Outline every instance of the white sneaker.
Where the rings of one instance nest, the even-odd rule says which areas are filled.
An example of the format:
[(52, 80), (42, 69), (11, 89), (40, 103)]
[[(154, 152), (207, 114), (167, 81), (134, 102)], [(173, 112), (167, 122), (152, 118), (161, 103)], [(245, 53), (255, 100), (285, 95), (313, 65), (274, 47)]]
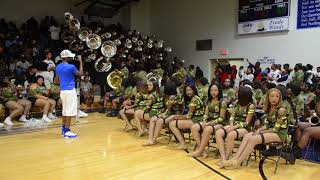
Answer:
[(26, 119), (26, 116), (22, 115), (19, 119), (20, 122), (28, 122), (28, 119)]
[(2, 123), (0, 123), (0, 128), (4, 127), (4, 124)]
[(72, 132), (70, 130), (64, 133), (64, 138), (76, 138), (77, 136), (77, 134)]
[(51, 113), (49, 113), (48, 116), (48, 118), (52, 120), (57, 119), (57, 117)]
[(51, 118), (50, 120), (47, 116), (43, 116), (45, 117), (42, 117), (42, 121), (47, 122), (47, 123), (51, 122)]
[(4, 124), (12, 126), (13, 124), (10, 118), (8, 117), (4, 120)]
[(88, 115), (88, 114), (80, 110), (79, 109), (78, 116), (80, 118), (89, 116)]

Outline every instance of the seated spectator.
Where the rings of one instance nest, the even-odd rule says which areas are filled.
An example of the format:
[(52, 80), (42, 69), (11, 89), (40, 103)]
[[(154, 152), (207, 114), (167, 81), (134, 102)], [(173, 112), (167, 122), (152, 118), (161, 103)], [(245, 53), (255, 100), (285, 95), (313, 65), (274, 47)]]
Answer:
[(92, 88), (93, 88), (91, 83), (90, 80), (90, 76), (86, 75), (85, 77), (84, 75), (84, 80), (82, 81), (81, 82), (80, 86), (81, 90), (81, 94), (84, 99), (84, 101), (87, 106), (87, 107), (91, 107), (91, 106), (93, 102), (93, 97), (94, 97), (92, 92)]
[(24, 122), (28, 122), (27, 118), (29, 114), (29, 111), (31, 107), (31, 102), (27, 100), (23, 99), (18, 99), (18, 94), (16, 86), (14, 85), (14, 81), (10, 82), (9, 80), (4, 80), (3, 84), (2, 85), (1, 92), (0, 96), (1, 100), (5, 106), (7, 108), (11, 111), (4, 121), (5, 124), (9, 125), (13, 125), (12, 120), (13, 119), (18, 116), (21, 115), (19, 121)]
[(36, 78), (36, 82), (31, 84), (30, 86), (29, 93), (29, 99), (32, 103), (35, 106), (43, 108), (43, 113), (42, 120), (46, 122), (50, 122), (56, 118), (52, 113), (54, 110), (56, 105), (56, 101), (52, 99), (49, 98), (49, 93), (47, 89), (43, 86), (44, 80), (45, 79), (41, 76), (37, 76)]

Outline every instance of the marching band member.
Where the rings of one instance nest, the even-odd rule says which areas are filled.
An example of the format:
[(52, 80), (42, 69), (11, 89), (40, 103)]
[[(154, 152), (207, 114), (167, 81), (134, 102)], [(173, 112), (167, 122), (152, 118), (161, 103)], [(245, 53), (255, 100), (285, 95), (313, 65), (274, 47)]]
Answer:
[(190, 156), (195, 157), (202, 156), (207, 157), (207, 153), (203, 151), (208, 144), (209, 140), (216, 131), (227, 124), (226, 120), (225, 120), (227, 105), (225, 101), (223, 99), (221, 86), (218, 84), (213, 84), (209, 86), (208, 98), (208, 102), (205, 111), (203, 119), (203, 122), (192, 125), (191, 129), (192, 135), (195, 140), (197, 144), (197, 149), (195, 152), (188, 154)]
[(265, 115), (263, 118), (263, 127), (259, 128), (255, 132), (251, 132), (245, 135), (238, 150), (236, 154), (232, 159), (227, 161), (223, 161), (223, 165), (227, 167), (232, 166), (235, 168), (239, 168), (242, 162), (247, 159), (254, 149), (255, 145), (273, 142), (280, 142), (285, 140), (287, 136), (287, 124), (286, 109), (282, 107), (282, 99), (280, 90), (274, 88), (269, 90), (267, 94), (266, 100), (264, 104), (264, 109)]
[(190, 129), (192, 125), (201, 121), (203, 116), (204, 112), (205, 105), (204, 104), (198, 95), (196, 87), (193, 85), (186, 85), (184, 91), (184, 101), (189, 103), (189, 109), (187, 114), (185, 115), (176, 115), (174, 116), (174, 120), (170, 122), (169, 126), (171, 130), (178, 140), (179, 142), (177, 149), (187, 149), (184, 139), (180, 131), (180, 129)]
[(167, 124), (173, 120), (174, 116), (181, 113), (180, 107), (183, 105), (183, 101), (182, 96), (181, 94), (177, 94), (176, 86), (174, 82), (172, 81), (167, 81), (165, 84), (164, 88), (166, 111), (158, 115), (151, 118), (149, 126), (149, 136), (148, 141), (143, 145), (145, 146), (149, 146), (153, 145), (157, 143), (156, 140), (159, 136), (163, 125)]
[[(230, 121), (229, 125), (219, 129), (215, 134), (217, 144), (220, 154), (222, 162), (229, 159), (232, 153), (234, 146), (234, 141), (239, 138), (244, 137), (250, 130), (255, 111), (255, 106), (252, 101), (252, 92), (250, 88), (242, 85), (239, 89), (238, 97), (238, 101), (233, 108), (230, 108), (229, 110), (231, 114)], [(223, 163), (219, 165), (223, 168)], [(226, 142), (226, 148), (224, 147)]]

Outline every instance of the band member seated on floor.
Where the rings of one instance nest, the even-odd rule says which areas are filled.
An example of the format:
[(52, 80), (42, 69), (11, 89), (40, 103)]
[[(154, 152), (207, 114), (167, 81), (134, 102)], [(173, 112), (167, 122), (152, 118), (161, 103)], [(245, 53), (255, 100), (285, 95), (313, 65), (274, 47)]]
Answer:
[[(254, 119), (255, 107), (252, 101), (252, 92), (250, 88), (245, 86), (240, 86), (238, 94), (238, 101), (235, 106), (228, 109), (230, 114), (230, 124), (216, 131), (215, 135), (218, 149), (220, 153), (221, 159), (223, 161), (228, 160), (232, 153), (234, 146), (234, 142), (235, 140), (245, 136), (249, 132), (251, 131), (251, 127), (253, 119)], [(226, 144), (226, 149), (225, 147)]]
[(123, 104), (126, 100), (126, 104), (127, 103), (131, 101), (131, 99), (133, 99), (137, 92), (135, 91), (137, 91), (135, 85), (136, 87), (136, 82), (135, 78), (131, 75), (130, 76), (129, 76), (122, 81), (122, 85), (120, 85), (124, 87), (124, 92), (122, 96), (117, 97), (113, 99), (112, 100), (112, 105), (111, 116), (114, 117), (119, 113), (117, 113), (118, 109), (118, 104), (120, 104), (125, 105)]
[(251, 132), (245, 135), (237, 152), (235, 156), (230, 160), (222, 162), (222, 165), (226, 167), (232, 166), (235, 168), (239, 168), (242, 162), (248, 158), (253, 151), (255, 146), (259, 144), (263, 144), (273, 142), (282, 142), (286, 139), (287, 135), (287, 125), (286, 109), (282, 107), (282, 98), (280, 90), (274, 88), (270, 89), (266, 95), (266, 100), (264, 104), (264, 110), (265, 114), (262, 119), (263, 127), (260, 128), (253, 132)]
[(203, 118), (203, 122), (202, 122), (192, 125), (191, 129), (192, 135), (196, 142), (197, 146), (197, 148), (195, 152), (187, 154), (190, 156), (195, 157), (202, 156), (206, 157), (207, 155), (208, 154), (204, 151), (206, 146), (207, 146), (210, 139), (215, 132), (222, 127), (227, 125), (228, 123), (225, 118), (226, 116), (227, 103), (223, 100), (222, 89), (220, 85), (218, 84), (213, 84), (209, 86), (208, 95), (208, 101)]
[(164, 96), (166, 108), (165, 112), (162, 113), (157, 116), (152, 117), (149, 124), (149, 134), (148, 141), (142, 145), (146, 146), (150, 146), (153, 145), (157, 143), (157, 139), (159, 136), (164, 124), (167, 124), (173, 120), (174, 116), (182, 113), (183, 99), (181, 94), (177, 94), (177, 90), (176, 85), (174, 82), (169, 80), (165, 83), (164, 88)]
[(148, 121), (153, 117), (158, 115), (164, 111), (164, 107), (163, 98), (161, 94), (160, 95), (160, 90), (158, 82), (153, 80), (151, 81), (147, 81), (148, 89), (148, 98), (145, 110), (139, 110), (135, 111), (134, 116), (138, 126), (138, 132), (139, 130), (138, 136), (141, 137), (147, 131), (146, 127), (147, 121)]
[(190, 129), (192, 125), (196, 123), (201, 122), (204, 114), (205, 105), (201, 99), (198, 95), (196, 87), (193, 85), (189, 85), (189, 84), (185, 86), (184, 93), (184, 100), (185, 102), (189, 102), (188, 105), (189, 109), (187, 114), (185, 115), (176, 115), (174, 116), (174, 120), (170, 122), (169, 126), (171, 130), (179, 142), (177, 149), (187, 149), (187, 148), (183, 135), (180, 130), (183, 129)]
[[(301, 157), (301, 149), (304, 149), (308, 144), (312, 138), (316, 139), (320, 139), (320, 103), (319, 101), (316, 105), (316, 112), (310, 117), (310, 122), (300, 122), (298, 123), (297, 136), (297, 140), (298, 142), (296, 147), (295, 148), (295, 152), (298, 158)], [(311, 120), (311, 117), (312, 118), (314, 119)]]
[(138, 91), (134, 98), (134, 102), (132, 104), (132, 99), (126, 99), (123, 103), (123, 107), (119, 112), (119, 113), (121, 117), (125, 122), (127, 126), (127, 131), (132, 130), (133, 127), (131, 123), (128, 119), (128, 115), (134, 116), (135, 111), (139, 110), (143, 110), (146, 108), (146, 104), (148, 95), (147, 90), (147, 84), (141, 82), (137, 82), (137, 91)]

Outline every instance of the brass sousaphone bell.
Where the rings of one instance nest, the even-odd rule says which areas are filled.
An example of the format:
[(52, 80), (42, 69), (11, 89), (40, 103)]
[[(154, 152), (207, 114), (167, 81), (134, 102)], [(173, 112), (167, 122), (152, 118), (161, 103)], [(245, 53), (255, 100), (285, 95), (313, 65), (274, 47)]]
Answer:
[(112, 65), (112, 64), (109, 59), (115, 55), (117, 51), (117, 47), (115, 43), (114, 42), (109, 40), (109, 41), (104, 42), (101, 46), (101, 52), (106, 59), (102, 57), (99, 58), (95, 63), (95, 69), (99, 72), (107, 72), (111, 69)]
[(158, 83), (159, 87), (161, 86), (162, 77), (159, 75), (155, 73), (151, 72), (147, 74), (147, 80), (150, 81), (154, 81)]
[(86, 40), (86, 45), (87, 43), (88, 48), (93, 49), (98, 49), (101, 45), (102, 41), (99, 35), (92, 33), (90, 34), (89, 34)]
[(311, 126), (316, 126), (320, 125), (320, 117), (316, 115), (318, 114), (314, 113), (313, 113), (311, 117), (310, 116), (308, 120)]
[(78, 38), (82, 41), (86, 41), (91, 33), (92, 33), (92, 29), (91, 31), (90, 29), (86, 27), (84, 27), (80, 28), (81, 29), (77, 32)]
[(124, 76), (121, 72), (122, 71), (115, 70), (117, 71), (112, 71), (112, 72), (108, 74), (107, 78), (107, 82), (109, 86), (113, 89), (117, 89), (121, 87)]

